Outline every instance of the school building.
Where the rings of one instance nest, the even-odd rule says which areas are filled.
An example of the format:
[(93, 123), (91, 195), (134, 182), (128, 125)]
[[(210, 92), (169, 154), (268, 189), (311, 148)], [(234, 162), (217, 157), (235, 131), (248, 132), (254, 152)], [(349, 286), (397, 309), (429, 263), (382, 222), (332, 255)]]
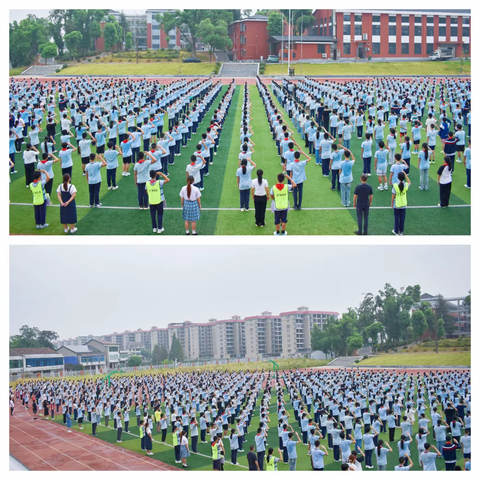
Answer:
[[(146, 12), (146, 48), (153, 50), (157, 50), (163, 48), (180, 48), (181, 44), (180, 39), (180, 31), (174, 28), (167, 32), (160, 28), (159, 24), (155, 18), (158, 15), (163, 16), (164, 13), (174, 13), (176, 10), (166, 9), (148, 9)], [(167, 36), (169, 39), (167, 42)]]
[(63, 375), (64, 371), (64, 356), (49, 348), (17, 348), (15, 349), (10, 349), (9, 356), (9, 371), (11, 380), (18, 378), (37, 376), (48, 376)]
[(230, 55), (234, 61), (248, 61), (264, 59), (270, 54), (275, 54), (285, 61), (326, 59), (337, 60), (344, 58), (392, 58), (415, 59), (428, 58), (437, 48), (453, 48), (454, 57), (471, 56), (470, 44), (471, 32), (471, 11), (458, 9), (420, 10), (378, 10), (362, 9), (350, 10), (317, 9), (312, 12), (317, 22), (299, 35), (288, 35), (288, 26), (284, 28), (283, 35), (270, 36), (267, 30), (268, 16), (258, 15), (232, 22), (229, 27), (229, 32), (233, 45)]
[[(149, 330), (138, 329), (134, 331), (104, 335), (89, 339), (90, 335), (56, 342), (60, 352), (62, 348), (85, 353), (94, 342), (103, 342), (109, 345), (117, 345), (121, 352), (128, 351), (131, 355), (135, 348), (137, 352), (144, 349), (151, 352), (155, 345), (164, 346), (169, 350), (174, 336), (179, 340), (186, 360), (229, 359), (287, 357), (310, 352), (310, 333), (315, 323), (322, 329), (330, 316), (337, 320), (340, 313), (329, 311), (313, 311), (302, 305), (293, 311), (285, 312), (275, 315), (267, 311), (262, 314), (243, 318), (235, 314), (229, 319), (218, 320), (213, 317), (204, 323), (193, 323), (189, 321), (171, 323), (165, 328), (153, 327)], [(100, 363), (94, 363), (100, 368)]]

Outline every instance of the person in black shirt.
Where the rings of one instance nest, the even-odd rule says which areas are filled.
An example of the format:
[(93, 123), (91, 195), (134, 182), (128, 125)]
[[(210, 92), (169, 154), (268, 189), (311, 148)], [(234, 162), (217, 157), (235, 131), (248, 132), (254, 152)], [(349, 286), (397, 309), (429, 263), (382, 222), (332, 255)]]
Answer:
[(248, 454), (247, 455), (247, 459), (249, 467), (249, 471), (256, 471), (260, 470), (259, 463), (258, 465), (257, 457), (254, 451), (255, 450), (255, 446), (254, 445), (250, 445), (250, 450)]
[(373, 190), (371, 186), (367, 184), (368, 176), (362, 173), (361, 178), (361, 184), (357, 185), (354, 192), (354, 197), (353, 204), (355, 208), (356, 206), (357, 216), (358, 230), (354, 232), (357, 235), (362, 235), (362, 218), (363, 220), (363, 235), (368, 235), (368, 226), (369, 210), (373, 197)]

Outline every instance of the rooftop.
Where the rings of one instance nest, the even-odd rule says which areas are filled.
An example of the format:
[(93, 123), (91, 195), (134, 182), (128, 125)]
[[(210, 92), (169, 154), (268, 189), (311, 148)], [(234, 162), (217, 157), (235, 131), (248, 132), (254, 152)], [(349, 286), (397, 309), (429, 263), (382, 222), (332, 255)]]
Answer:
[(330, 43), (338, 41), (332, 36), (305, 35), (301, 36), (297, 35), (287, 36), (289, 35), (274, 35), (276, 36), (271, 36), (269, 41), (273, 43), (278, 42), (286, 41), (297, 42), (302, 42), (306, 43), (310, 42), (321, 43)]
[(268, 16), (264, 15), (252, 15), (254, 16), (247, 17), (243, 19), (238, 20), (231, 22), (231, 24), (230, 25), (238, 23), (241, 23), (251, 21), (264, 22), (268, 22)]
[(58, 353), (56, 351), (51, 349), (52, 348), (17, 348), (13, 349), (10, 349), (10, 356), (32, 355), (45, 354), (54, 354)]

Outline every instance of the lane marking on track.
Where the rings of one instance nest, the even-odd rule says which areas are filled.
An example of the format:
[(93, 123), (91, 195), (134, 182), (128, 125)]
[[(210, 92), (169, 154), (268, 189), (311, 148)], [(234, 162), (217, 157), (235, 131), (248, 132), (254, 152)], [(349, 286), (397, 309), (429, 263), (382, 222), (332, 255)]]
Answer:
[[(302, 211), (324, 211), (347, 210), (356, 210), (356, 207), (302, 207)], [(100, 209), (127, 210), (139, 210), (138, 207), (103, 206), (102, 206)], [(239, 208), (202, 208), (201, 211), (239, 211)], [(427, 205), (425, 206), (408, 206), (408, 209), (439, 209), (438, 205)], [(378, 206), (374, 207), (370, 207), (370, 210), (392, 210), (392, 207), (386, 206)], [(462, 205), (449, 205), (449, 208), (470, 208), (471, 204), (464, 204)], [(183, 208), (179, 207), (167, 207), (163, 210), (178, 211), (183, 211)], [(8, 205), (17, 206), (33, 206), (29, 203), (11, 203)], [(76, 205), (77, 208), (94, 208), (87, 205)], [(61, 207), (57, 204), (51, 205), (49, 207)]]
[(20, 443), (11, 436), (10, 437), (10, 441), (12, 441), (19, 445), (21, 447), (34, 455), (42, 461), (50, 466), (54, 469), (58, 471), (59, 469), (54, 466), (31, 450), (26, 447)]
[[(35, 441), (39, 442), (56, 451), (60, 454), (65, 456), (71, 460), (72, 460), (88, 468), (89, 469), (94, 471), (94, 469), (82, 462), (70, 456), (58, 449), (54, 447), (50, 444), (45, 442), (34, 436), (30, 434), (26, 431), (14, 425), (11, 425), (11, 427), (34, 439)], [(40, 430), (42, 430), (35, 426), (34, 428), (36, 428)], [(28, 423), (21, 420), (19, 420), (25, 423)], [(72, 442), (68, 442), (66, 443), (70, 443)]]

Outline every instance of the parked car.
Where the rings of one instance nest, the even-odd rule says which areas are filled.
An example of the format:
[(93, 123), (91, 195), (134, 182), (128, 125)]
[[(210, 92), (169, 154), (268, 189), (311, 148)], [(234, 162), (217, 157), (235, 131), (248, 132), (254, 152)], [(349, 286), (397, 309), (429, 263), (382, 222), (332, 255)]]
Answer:
[(268, 55), (267, 59), (267, 63), (278, 63), (279, 61), (279, 57), (275, 55)]
[(201, 61), (200, 59), (192, 57), (188, 57), (184, 59), (183, 58), (183, 63), (200, 63)]

